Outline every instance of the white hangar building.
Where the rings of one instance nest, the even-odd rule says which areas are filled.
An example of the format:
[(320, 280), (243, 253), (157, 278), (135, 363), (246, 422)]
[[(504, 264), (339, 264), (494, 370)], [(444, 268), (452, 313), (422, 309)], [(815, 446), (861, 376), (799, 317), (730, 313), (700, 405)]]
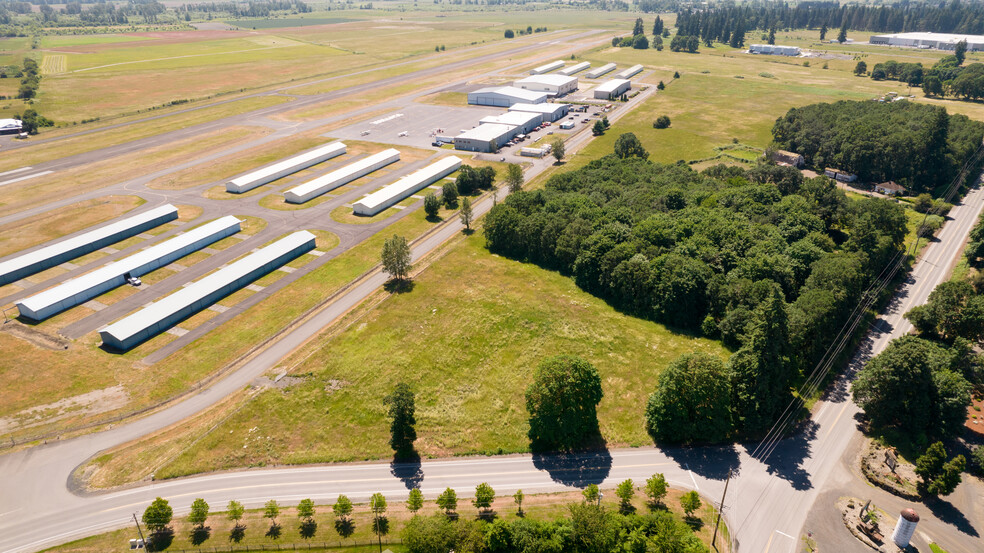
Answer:
[(497, 150), (517, 134), (515, 126), (494, 123), (482, 124), (459, 135), (454, 138), (454, 145), (456, 150), (480, 152), (492, 152)]
[(508, 107), (518, 103), (537, 104), (546, 102), (547, 97), (547, 93), (507, 86), (501, 87), (490, 87), (484, 88), (468, 93), (468, 104), (473, 105), (480, 105), (502, 107)]
[(611, 79), (599, 85), (594, 91), (594, 98), (598, 99), (607, 100), (619, 97), (631, 89), (631, 81), (624, 79)]
[(578, 87), (578, 78), (571, 76), (567, 76), (556, 74), (548, 75), (535, 75), (518, 80), (513, 83), (515, 87), (523, 89), (544, 92), (551, 96), (561, 96), (575, 91)]
[(480, 121), (480, 126), (490, 124), (500, 124), (515, 127), (515, 134), (527, 134), (535, 129), (542, 121), (542, 115), (538, 113), (525, 112), (519, 111), (509, 111), (499, 115), (483, 117)]
[(515, 104), (509, 107), (509, 111), (515, 111), (535, 113), (541, 114), (543, 121), (552, 122), (559, 120), (568, 114), (570, 108), (570, 104), (556, 103), (526, 104)]

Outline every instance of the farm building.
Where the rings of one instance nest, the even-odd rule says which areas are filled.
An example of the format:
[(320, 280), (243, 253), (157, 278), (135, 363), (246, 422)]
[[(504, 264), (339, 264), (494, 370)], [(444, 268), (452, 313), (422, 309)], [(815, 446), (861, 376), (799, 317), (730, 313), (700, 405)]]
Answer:
[(792, 166), (798, 168), (803, 167), (805, 160), (803, 156), (794, 152), (782, 150), (775, 150), (772, 155), (772, 160), (778, 164), (782, 164)]
[(346, 144), (339, 142), (335, 142), (314, 149), (256, 170), (231, 180), (226, 185), (227, 191), (233, 193), (242, 193), (330, 159), (346, 153)]
[(562, 60), (558, 60), (540, 66), (533, 69), (530, 72), (531, 75), (538, 75), (550, 72), (564, 67), (564, 63)]
[(538, 113), (525, 112), (519, 111), (509, 111), (500, 115), (483, 117), (480, 121), (480, 125), (493, 124), (501, 124), (516, 127), (516, 134), (527, 134), (535, 129), (542, 121), (542, 115)]
[(284, 195), (286, 202), (297, 204), (303, 203), (308, 201), (395, 162), (400, 160), (400, 151), (391, 148), (362, 159), (286, 191)]
[(874, 188), (876, 192), (886, 195), (902, 195), (906, 193), (906, 188), (892, 181), (886, 181), (875, 185)]
[(590, 62), (580, 62), (580, 63), (567, 67), (557, 72), (559, 74), (568, 76), (573, 75), (579, 72), (590, 68)]
[(461, 159), (454, 156), (447, 156), (421, 169), (401, 178), (395, 182), (361, 199), (353, 204), (354, 214), (372, 216), (403, 200), (420, 190), (457, 170), (461, 165)]
[(542, 103), (540, 104), (515, 104), (509, 108), (509, 111), (518, 111), (523, 112), (538, 113), (542, 115), (543, 121), (552, 122), (556, 121), (566, 116), (570, 108), (570, 104), (554, 103)]
[(519, 103), (537, 104), (546, 102), (547, 97), (546, 93), (529, 90), (508, 86), (501, 87), (492, 87), (484, 88), (468, 93), (468, 104), (503, 107), (507, 107)]
[(576, 77), (554, 74), (550, 75), (536, 75), (515, 81), (513, 86), (523, 89), (544, 92), (551, 96), (561, 96), (577, 90), (578, 84), (578, 80)]
[(585, 78), (594, 79), (598, 78), (616, 69), (616, 63), (609, 63), (592, 70), (585, 74)]
[(824, 175), (826, 176), (842, 182), (854, 182), (858, 179), (856, 175), (833, 168), (826, 168), (824, 171)]
[(208, 223), (116, 262), (111, 263), (16, 303), (20, 316), (36, 321), (40, 321), (87, 301), (126, 283), (129, 276), (139, 277), (175, 261), (241, 230), (241, 221), (233, 216), (226, 216)]
[(614, 75), (614, 78), (619, 79), (628, 79), (644, 70), (643, 69), (645, 68), (641, 65), (635, 65)]
[(188, 317), (212, 305), (216, 302), (309, 251), (315, 248), (316, 238), (311, 232), (299, 231), (278, 240), (166, 297), (159, 300), (100, 330), (100, 335), (105, 346), (120, 351), (125, 351), (172, 327)]
[(953, 51), (958, 42), (966, 40), (968, 51), (984, 51), (984, 35), (971, 35), (924, 32), (909, 32), (902, 33), (875, 35), (870, 37), (869, 44), (876, 44), (921, 48), (929, 48)]
[(464, 132), (454, 138), (455, 149), (460, 150), (479, 152), (492, 152), (496, 151), (518, 133), (515, 127), (511, 125), (495, 124), (482, 124)]
[(130, 237), (178, 218), (178, 211), (175, 206), (168, 204), (141, 213), (27, 253), (18, 256), (0, 263), (0, 285), (10, 283), (81, 256)]
[(764, 44), (754, 44), (749, 47), (749, 53), (756, 54), (774, 55), (795, 56), (799, 56), (801, 52), (800, 47)]
[(18, 133), (22, 132), (23, 124), (21, 120), (17, 119), (0, 119), (0, 134), (5, 134)]
[(599, 85), (594, 91), (594, 98), (598, 99), (607, 100), (619, 97), (631, 89), (631, 81), (624, 79), (611, 79)]

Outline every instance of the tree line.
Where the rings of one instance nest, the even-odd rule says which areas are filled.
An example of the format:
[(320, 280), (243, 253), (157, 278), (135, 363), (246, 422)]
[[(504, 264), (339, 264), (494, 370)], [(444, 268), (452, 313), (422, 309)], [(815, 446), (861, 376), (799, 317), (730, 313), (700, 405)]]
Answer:
[(984, 136), (984, 124), (959, 114), (948, 115), (944, 108), (904, 101), (885, 103), (866, 101), (841, 101), (834, 103), (820, 103), (792, 109), (776, 121), (772, 133), (777, 147), (803, 154), (807, 164), (819, 169), (834, 167), (857, 175), (860, 180), (870, 182), (893, 180), (915, 192), (930, 191), (949, 184), (958, 173), (964, 161), (977, 150)]
[(790, 388), (820, 359), (859, 300), (865, 287), (901, 250), (906, 231), (904, 208), (879, 199), (849, 199), (825, 176), (807, 180), (794, 168), (763, 164), (748, 170), (720, 165), (697, 173), (684, 164), (652, 164), (635, 136), (625, 134), (616, 141), (615, 152), (574, 171), (552, 176), (541, 190), (516, 192), (492, 208), (486, 218), (484, 231), (488, 249), (497, 254), (534, 263), (572, 276), (578, 286), (628, 313), (721, 340), (735, 351), (724, 370), (716, 366), (709, 370), (727, 381), (732, 424), (724, 432), (672, 436), (651, 432), (660, 441), (712, 441), (738, 435), (754, 435), (766, 431), (791, 398)]
[[(928, 69), (918, 62), (899, 62), (892, 60), (876, 64), (871, 70), (870, 76), (874, 80), (896, 80), (911, 86), (921, 86), (926, 96), (943, 97), (953, 97), (958, 99), (974, 101), (984, 98), (984, 64), (974, 63), (963, 65), (966, 43), (960, 42), (954, 55), (945, 56)], [(856, 74), (863, 74), (868, 68), (862, 61), (855, 69)]]

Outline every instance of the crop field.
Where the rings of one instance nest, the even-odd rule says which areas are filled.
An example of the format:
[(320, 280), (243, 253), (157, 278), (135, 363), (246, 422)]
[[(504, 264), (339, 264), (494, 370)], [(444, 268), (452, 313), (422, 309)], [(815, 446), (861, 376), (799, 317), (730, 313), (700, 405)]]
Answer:
[(240, 20), (232, 19), (228, 19), (223, 22), (244, 29), (262, 30), (325, 25), (358, 21), (360, 19), (344, 17), (314, 17), (310, 18), (302, 17), (297, 18), (259, 19), (244, 19)]

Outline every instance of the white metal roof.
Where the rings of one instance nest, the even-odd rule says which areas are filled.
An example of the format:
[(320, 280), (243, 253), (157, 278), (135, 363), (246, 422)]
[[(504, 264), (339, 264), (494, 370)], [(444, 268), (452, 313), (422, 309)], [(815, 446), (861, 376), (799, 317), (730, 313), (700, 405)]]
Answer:
[(487, 124), (481, 124), (460, 134), (455, 138), (484, 141), (489, 141), (497, 139), (504, 135), (511, 133), (514, 129), (516, 125), (507, 125), (499, 123), (489, 123)]
[(905, 33), (884, 34), (874, 35), (879, 37), (900, 38), (914, 40), (923, 40), (956, 43), (965, 40), (969, 43), (984, 43), (984, 35), (953, 34), (949, 33), (917, 32), (907, 32)]
[(400, 151), (390, 148), (357, 161), (286, 191), (285, 195), (292, 195), (299, 198), (303, 197), (324, 187), (331, 187), (336, 184), (341, 185), (367, 173), (375, 164), (382, 163), (389, 164), (400, 160)]
[(556, 74), (550, 74), (546, 75), (532, 75), (516, 81), (514, 84), (527, 83), (544, 84), (554, 86), (564, 86), (572, 82), (577, 82), (577, 78), (572, 76), (568, 76)]
[(0, 129), (7, 130), (14, 129), (18, 129), (22, 128), (23, 124), (21, 120), (17, 119), (8, 118), (6, 119), (0, 119)]
[(134, 271), (168, 255), (180, 250), (210, 236), (219, 235), (234, 228), (237, 233), (240, 229), (240, 220), (233, 216), (226, 216), (205, 224), (178, 236), (125, 258), (108, 264), (82, 276), (69, 280), (59, 285), (17, 302), (18, 307), (22, 306), (35, 313), (66, 300), (99, 285)]
[(548, 63), (535, 68), (530, 73), (535, 74), (545, 73), (560, 68), (564, 66), (564, 62), (562, 60), (558, 60), (553, 62)]
[(534, 101), (541, 100), (546, 97), (546, 93), (537, 91), (533, 91), (511, 86), (505, 86), (501, 87), (490, 87), (477, 90), (472, 93), (495, 93), (530, 101)]
[(643, 65), (638, 64), (622, 71), (615, 75), (616, 78), (620, 78), (627, 79), (640, 72), (644, 69)]
[(602, 83), (595, 88), (596, 92), (610, 93), (627, 84), (631, 87), (631, 82), (626, 79), (612, 79)]
[(264, 167), (251, 172), (247, 174), (231, 180), (231, 183), (238, 186), (242, 186), (258, 180), (261, 180), (279, 172), (298, 167), (298, 170), (307, 166), (314, 160), (322, 156), (337, 152), (338, 154), (345, 153), (346, 145), (340, 142), (334, 142)]
[(447, 156), (421, 169), (403, 177), (391, 184), (369, 195), (355, 203), (360, 204), (367, 210), (371, 210), (385, 203), (393, 198), (411, 191), (415, 191), (458, 169), (462, 163), (461, 159), (455, 156)]
[(313, 242), (316, 238), (311, 232), (299, 231), (285, 237), (168, 296), (167, 296), (105, 328), (99, 332), (111, 335), (122, 343), (172, 316), (188, 306), (200, 301), (223, 287), (240, 279), (257, 269), (273, 261), (284, 254), (310, 242), (313, 249)]
[(0, 263), (0, 275), (4, 275), (83, 247), (88, 244), (105, 239), (114, 235), (144, 224), (157, 218), (171, 215), (177, 219), (178, 211), (174, 205), (166, 204), (85, 233), (24, 254), (4, 262)]
[(582, 62), (565, 68), (557, 72), (560, 74), (569, 76), (584, 70), (590, 68), (590, 62)]
[(553, 114), (570, 106), (568, 104), (558, 103), (546, 103), (536, 104), (518, 103), (508, 108), (511, 111), (528, 112), (546, 114)]
[(535, 120), (542, 119), (542, 114), (524, 111), (508, 111), (498, 115), (484, 117), (480, 121), (481, 124), (479, 128), (488, 124), (498, 124), (514, 126), (523, 126)]
[(593, 70), (585, 74), (585, 78), (597, 78), (615, 69), (617, 64), (613, 63), (608, 63)]

